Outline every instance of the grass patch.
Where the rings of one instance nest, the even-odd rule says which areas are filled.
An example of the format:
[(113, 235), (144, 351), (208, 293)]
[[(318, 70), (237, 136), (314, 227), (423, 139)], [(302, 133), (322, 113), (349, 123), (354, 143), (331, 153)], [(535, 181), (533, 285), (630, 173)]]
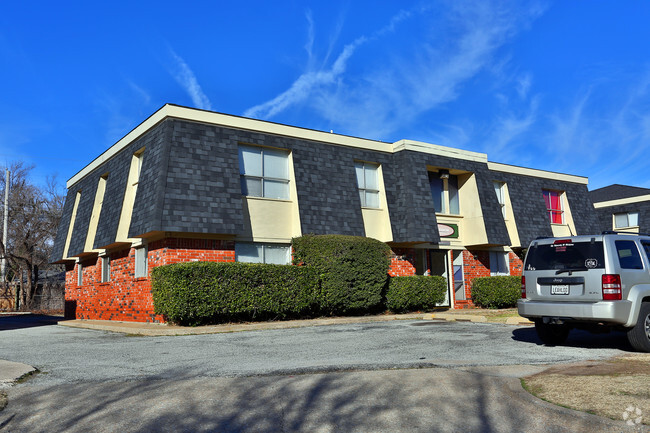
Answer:
[(0, 391), (0, 411), (2, 411), (7, 405), (8, 401), (6, 392), (2, 391)]

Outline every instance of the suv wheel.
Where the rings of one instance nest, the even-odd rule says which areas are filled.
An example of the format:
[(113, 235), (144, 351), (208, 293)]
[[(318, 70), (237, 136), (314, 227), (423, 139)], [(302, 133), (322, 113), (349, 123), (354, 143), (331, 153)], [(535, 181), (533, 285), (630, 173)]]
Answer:
[(538, 336), (544, 344), (552, 346), (562, 344), (567, 339), (570, 329), (569, 325), (547, 324), (540, 319), (535, 321), (535, 328)]
[(630, 343), (637, 351), (650, 352), (650, 302), (642, 302), (638, 318), (636, 325), (628, 331), (627, 336)]

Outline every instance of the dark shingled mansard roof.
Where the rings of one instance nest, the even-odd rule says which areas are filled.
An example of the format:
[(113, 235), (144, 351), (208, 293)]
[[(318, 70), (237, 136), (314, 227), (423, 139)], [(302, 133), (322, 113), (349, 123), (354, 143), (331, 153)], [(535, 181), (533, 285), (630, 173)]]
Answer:
[(607, 186), (589, 192), (591, 198), (593, 203), (605, 202), (606, 201), (622, 199), (645, 195), (650, 195), (650, 189), (632, 186), (616, 184)]

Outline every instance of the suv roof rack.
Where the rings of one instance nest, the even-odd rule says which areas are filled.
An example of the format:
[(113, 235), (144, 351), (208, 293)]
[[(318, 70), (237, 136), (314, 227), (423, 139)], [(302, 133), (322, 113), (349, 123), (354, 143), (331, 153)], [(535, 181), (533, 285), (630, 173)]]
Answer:
[(650, 236), (650, 234), (641, 232), (623, 231), (606, 230), (601, 233), (602, 235), (619, 234), (628, 234), (635, 235)]

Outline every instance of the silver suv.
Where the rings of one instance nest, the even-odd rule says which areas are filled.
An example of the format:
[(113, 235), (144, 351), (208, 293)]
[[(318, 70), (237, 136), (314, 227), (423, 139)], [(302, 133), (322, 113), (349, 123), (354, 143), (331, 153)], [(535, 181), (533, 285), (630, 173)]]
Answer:
[(561, 238), (540, 238), (530, 244), (526, 256), (522, 281), (522, 298), (518, 302), (518, 310), (520, 315), (534, 321), (537, 333), (543, 343), (550, 345), (562, 344), (573, 327), (598, 331), (619, 328), (626, 331), (629, 342), (636, 350), (650, 352), (650, 235), (624, 234), (617, 232), (605, 232), (600, 235), (576, 236)]

